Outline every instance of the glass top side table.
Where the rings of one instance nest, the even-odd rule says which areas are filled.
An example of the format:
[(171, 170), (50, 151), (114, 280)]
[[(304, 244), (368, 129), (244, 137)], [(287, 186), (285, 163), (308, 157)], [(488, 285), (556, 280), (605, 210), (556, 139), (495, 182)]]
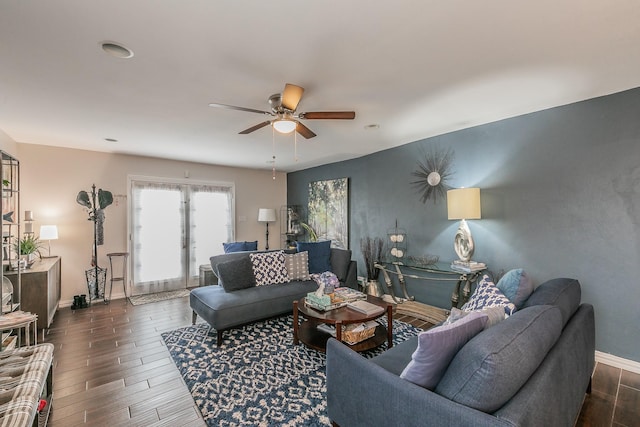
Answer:
[[(393, 262), (387, 262), (381, 261), (375, 264), (376, 268), (382, 272), (385, 283), (389, 293), (396, 303), (401, 303), (394, 293), (391, 275), (397, 276), (404, 298), (409, 301), (415, 301), (415, 297), (408, 295), (405, 278), (436, 281), (452, 281), (457, 283), (451, 295), (451, 307), (455, 308), (467, 302), (470, 296), (471, 286), (486, 269), (484, 268), (469, 272), (464, 272), (453, 269), (450, 263), (444, 262), (436, 262), (429, 264), (418, 263), (413, 261)], [(462, 293), (462, 299), (459, 298)]]

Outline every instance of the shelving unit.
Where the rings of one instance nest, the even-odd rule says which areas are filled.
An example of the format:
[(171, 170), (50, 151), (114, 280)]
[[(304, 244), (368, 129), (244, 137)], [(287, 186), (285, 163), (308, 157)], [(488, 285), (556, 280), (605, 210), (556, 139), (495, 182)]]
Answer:
[(297, 241), (305, 232), (301, 225), (301, 221), (303, 220), (303, 207), (298, 205), (282, 205), (280, 213), (280, 219), (281, 223), (280, 227), (281, 233), (281, 246), (283, 249), (294, 248)]
[[(21, 237), (20, 218), (20, 165), (17, 159), (5, 152), (0, 151), (0, 177), (2, 178), (1, 189), (2, 214), (0, 218), (0, 227), (2, 231), (2, 267), (0, 271), (0, 298), (2, 306), (0, 318), (15, 312), (20, 308), (21, 294), (21, 266), (19, 260), (19, 255), (15, 250), (14, 241)], [(0, 344), (0, 351), (15, 345), (15, 338), (12, 334), (13, 328), (9, 326), (3, 326)], [(5, 274), (15, 268), (13, 273), (15, 277), (13, 281), (9, 281)]]

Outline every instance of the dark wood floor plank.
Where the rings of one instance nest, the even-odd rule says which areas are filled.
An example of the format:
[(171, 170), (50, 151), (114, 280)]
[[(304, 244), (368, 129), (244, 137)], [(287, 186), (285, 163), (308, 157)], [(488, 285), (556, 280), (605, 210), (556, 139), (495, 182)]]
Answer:
[(621, 377), (621, 384), (635, 389), (640, 390), (640, 373), (635, 373), (627, 371), (623, 371)]
[(592, 386), (594, 390), (596, 390), (606, 394), (615, 396), (617, 392), (617, 388), (620, 380), (621, 373), (621, 369), (599, 363), (597, 363), (593, 378)]
[(620, 424), (630, 427), (640, 426), (640, 418), (638, 415), (638, 410), (640, 407), (640, 390), (622, 385), (618, 389), (618, 394), (613, 421)]

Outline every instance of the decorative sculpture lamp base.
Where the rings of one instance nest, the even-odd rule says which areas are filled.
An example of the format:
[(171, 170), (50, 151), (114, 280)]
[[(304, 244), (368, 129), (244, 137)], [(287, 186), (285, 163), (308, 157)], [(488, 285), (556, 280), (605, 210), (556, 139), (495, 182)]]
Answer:
[(469, 228), (466, 220), (462, 219), (459, 226), (454, 239), (454, 249), (460, 260), (467, 262), (471, 260), (474, 252), (474, 242)]

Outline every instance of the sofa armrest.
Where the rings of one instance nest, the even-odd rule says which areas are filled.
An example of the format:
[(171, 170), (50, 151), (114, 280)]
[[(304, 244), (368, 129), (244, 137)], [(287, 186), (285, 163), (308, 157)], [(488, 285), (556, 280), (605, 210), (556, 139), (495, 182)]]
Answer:
[(327, 410), (329, 418), (340, 426), (349, 427), (393, 426), (404, 427), (432, 425), (481, 426), (504, 426), (511, 425), (491, 415), (458, 404), (430, 391), (404, 380), (372, 362), (331, 337), (327, 344), (326, 380), (327, 384)]

